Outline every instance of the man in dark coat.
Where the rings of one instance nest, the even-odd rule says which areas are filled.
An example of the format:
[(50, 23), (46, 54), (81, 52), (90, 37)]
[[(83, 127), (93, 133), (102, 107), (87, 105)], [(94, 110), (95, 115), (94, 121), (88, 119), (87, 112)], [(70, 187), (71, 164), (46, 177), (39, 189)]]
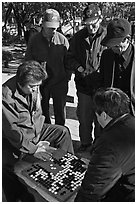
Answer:
[[(101, 11), (99, 7), (95, 3), (91, 3), (84, 9), (83, 16), (83, 21), (85, 25), (83, 29), (79, 30), (73, 37), (71, 40), (70, 45), (68, 52), (68, 69), (75, 71), (75, 80), (77, 92), (78, 99), (77, 114), (79, 122), (79, 134), (81, 145), (78, 151), (86, 151), (89, 146), (91, 146), (94, 138), (92, 132), (93, 134), (93, 128), (94, 126), (94, 136), (97, 137), (99, 130), (98, 124), (96, 118), (94, 111), (92, 108), (93, 104), (92, 105), (91, 89), (90, 92), (86, 85), (86, 76), (92, 75), (98, 68), (100, 63), (100, 59), (102, 52), (104, 48), (100, 43), (106, 34), (106, 30), (101, 26), (102, 18)], [(95, 123), (95, 126), (92, 125)]]
[(135, 202), (135, 124), (135, 120), (134, 116), (130, 115), (129, 104), (129, 98), (124, 92), (119, 89), (113, 88), (107, 88), (105, 89), (101, 89), (96, 92), (93, 99), (95, 111), (97, 116), (98, 121), (103, 129), (102, 133), (96, 140), (93, 146), (93, 150), (90, 162), (86, 173), (80, 189), (75, 199), (76, 202)]
[(66, 102), (68, 90), (68, 81), (70, 80), (71, 74), (70, 72), (66, 70), (66, 58), (67, 50), (69, 46), (69, 43), (66, 37), (62, 34), (56, 31), (60, 24), (60, 16), (57, 10), (51, 9), (47, 9), (44, 14), (43, 18), (42, 27), (41, 31), (39, 32), (30, 39), (27, 48), (25, 56), (25, 61), (32, 60), (37, 61), (43, 65), (48, 74), (48, 79), (42, 83), (41, 90), (42, 98), (42, 102), (41, 102), (43, 114), (45, 117), (45, 123), (51, 123), (50, 116), (49, 105), (49, 101), (52, 96), (53, 102), (54, 113), (55, 119), (55, 124), (61, 125), (65, 125), (66, 113)]
[(120, 18), (116, 18), (111, 21), (108, 25), (107, 30), (107, 34), (103, 40), (102, 40), (101, 44), (109, 48), (105, 49), (102, 54), (100, 64), (100, 71), (102, 82), (102, 86), (105, 87), (114, 87), (119, 88), (124, 91), (128, 95), (131, 100), (131, 110), (132, 114), (134, 114), (135, 104), (135, 50), (134, 46), (131, 42), (131, 38), (130, 36), (131, 30), (131, 26), (129, 22), (125, 19)]

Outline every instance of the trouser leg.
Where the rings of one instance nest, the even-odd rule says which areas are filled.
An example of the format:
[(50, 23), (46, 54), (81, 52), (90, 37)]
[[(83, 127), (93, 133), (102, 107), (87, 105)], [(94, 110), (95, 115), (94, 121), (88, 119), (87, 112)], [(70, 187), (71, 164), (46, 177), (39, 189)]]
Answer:
[[(7, 201), (9, 202), (12, 201), (10, 202), (16, 201), (17, 197), (19, 196), (17, 195), (19, 191), (18, 190), (18, 186), (21, 186), (17, 183), (19, 183), (18, 178), (15, 174), (13, 168), (14, 170), (14, 164), (15, 162), (13, 157), (11, 153), (10, 155), (9, 152), (5, 151), (3, 151), (2, 156), (3, 157), (2, 160), (2, 185), (5, 195)], [(13, 164), (9, 164), (12, 162), (13, 162)]]
[(17, 202), (17, 200), (28, 201), (33, 201), (35, 200), (33, 196), (29, 193), (26, 186), (22, 184), (18, 178), (18, 177), (14, 172), (14, 166), (17, 161), (13, 155), (14, 151), (14, 148), (10, 145), (7, 142), (7, 146), (4, 144), (3, 143), (2, 150), (2, 185), (5, 196), (7, 201), (10, 202)]
[(51, 146), (62, 149), (68, 152), (73, 153), (74, 153), (72, 141), (69, 129), (66, 127), (58, 125), (44, 124), (43, 129), (42, 131), (40, 140), (46, 140), (50, 142)]
[(66, 113), (66, 101), (68, 90), (68, 82), (66, 81), (64, 81), (58, 84), (53, 87), (52, 86), (51, 93), (53, 100), (54, 113), (55, 117), (55, 124), (61, 125), (65, 125)]
[[(101, 129), (101, 128), (97, 120), (97, 118), (93, 108), (93, 101), (91, 96), (90, 95), (86, 95), (82, 93), (78, 92), (77, 93), (78, 99), (77, 114), (79, 122), (79, 132), (80, 140), (82, 144), (86, 145), (92, 142), (95, 138), (99, 136)], [(94, 124), (94, 132), (93, 131), (93, 122)], [(94, 134), (93, 136), (93, 132)], [(94, 136), (94, 138), (92, 137)]]
[(78, 101), (77, 111), (77, 115), (79, 122), (79, 135), (81, 143), (84, 145), (90, 144), (92, 141), (92, 129), (93, 129), (92, 125), (93, 121), (93, 117), (92, 104), (91, 97), (82, 93), (78, 92), (77, 91)]
[(45, 87), (41, 87), (40, 89), (42, 97), (41, 104), (42, 108), (42, 112), (45, 117), (45, 122), (51, 124), (50, 116), (49, 111), (49, 104), (50, 96), (50, 92), (49, 88)]

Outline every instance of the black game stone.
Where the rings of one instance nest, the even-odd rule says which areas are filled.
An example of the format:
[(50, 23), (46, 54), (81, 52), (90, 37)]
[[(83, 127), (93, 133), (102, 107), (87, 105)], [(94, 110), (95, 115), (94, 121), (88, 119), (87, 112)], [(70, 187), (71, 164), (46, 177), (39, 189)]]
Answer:
[(22, 171), (22, 174), (44, 190), (44, 191), (48, 193), (57, 199), (57, 200), (62, 202), (67, 200), (70, 197), (76, 192), (77, 192), (80, 187), (85, 174), (86, 170), (82, 165), (82, 164), (86, 164), (84, 162), (74, 155), (72, 154), (59, 149), (55, 151), (51, 160), (46, 162), (40, 161), (32, 164), (31, 163), (29, 167)]

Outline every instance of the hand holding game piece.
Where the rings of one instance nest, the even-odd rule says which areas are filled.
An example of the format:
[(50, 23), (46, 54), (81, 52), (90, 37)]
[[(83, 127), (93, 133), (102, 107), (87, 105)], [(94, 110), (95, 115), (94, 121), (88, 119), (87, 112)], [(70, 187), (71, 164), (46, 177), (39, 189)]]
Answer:
[(45, 149), (49, 147), (50, 143), (51, 142), (45, 141), (39, 141), (37, 145), (39, 147), (41, 147)]
[(50, 146), (49, 147), (50, 143), (47, 141), (40, 141), (37, 145), (38, 147), (35, 153), (34, 154), (35, 157), (40, 159), (45, 160), (43, 161), (50, 160), (52, 158), (52, 154), (54, 150), (55, 152), (56, 148), (54, 148)]
[(42, 148), (44, 149), (50, 153), (52, 153), (56, 150), (58, 149), (50, 146), (50, 142), (46, 141), (40, 141), (37, 145)]
[(85, 158), (81, 158), (81, 159), (85, 164), (82, 165), (83, 167), (87, 169), (89, 164), (90, 160), (89, 160)]

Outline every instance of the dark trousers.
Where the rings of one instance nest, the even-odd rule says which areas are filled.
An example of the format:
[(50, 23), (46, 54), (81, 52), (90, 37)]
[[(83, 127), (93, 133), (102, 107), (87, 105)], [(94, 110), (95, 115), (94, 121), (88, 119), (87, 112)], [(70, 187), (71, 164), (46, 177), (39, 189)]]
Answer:
[(55, 124), (62, 125), (66, 124), (65, 123), (66, 115), (66, 101), (68, 90), (68, 82), (64, 80), (64, 81), (57, 84), (49, 87), (45, 85), (44, 87), (41, 87), (41, 91), (42, 99), (41, 103), (42, 107), (43, 114), (45, 117), (45, 122), (47, 123), (51, 123), (49, 109), (49, 101), (51, 96), (53, 99), (53, 104), (55, 120)]
[(21, 183), (18, 177), (14, 172), (14, 166), (18, 159), (16, 159), (14, 155), (20, 156), (20, 152), (11, 145), (7, 140), (3, 139), (2, 150), (2, 186), (7, 202), (17, 202), (18, 200), (30, 202), (28, 201), (35, 201), (34, 197), (28, 191), (27, 187)]
[[(25, 201), (30, 201), (31, 197), (26, 195), (28, 195), (27, 189), (19, 180), (17, 176), (14, 172), (14, 165), (18, 160), (17, 158), (16, 160), (14, 155), (20, 156), (20, 151), (19, 151), (15, 148), (5, 139), (3, 139), (2, 152), (2, 184), (5, 196), (6, 196), (7, 201), (12, 202), (16, 202), (16, 200), (21, 199), (21, 200), (25, 199)], [(46, 124), (45, 123), (41, 132), (40, 140), (44, 141), (45, 140), (49, 141), (51, 146), (58, 148), (60, 148), (71, 153), (74, 153), (73, 146), (69, 129), (67, 127), (56, 125)]]
[[(98, 137), (100, 133), (101, 129), (101, 128), (98, 122), (93, 108), (93, 104), (92, 97), (89, 95), (84, 94), (78, 91), (77, 92), (78, 99), (77, 114), (79, 122), (79, 134), (80, 140), (83, 145), (86, 145), (92, 142), (93, 140), (94, 139)], [(94, 127), (93, 129), (93, 125), (94, 123)], [(92, 137), (93, 135), (94, 137), (94, 138)]]
[(45, 140), (50, 142), (50, 145), (53, 147), (63, 149), (63, 150), (71, 153), (74, 154), (73, 146), (71, 137), (70, 132), (68, 127), (57, 125), (47, 124), (45, 123), (42, 130), (40, 140), (43, 141)]

